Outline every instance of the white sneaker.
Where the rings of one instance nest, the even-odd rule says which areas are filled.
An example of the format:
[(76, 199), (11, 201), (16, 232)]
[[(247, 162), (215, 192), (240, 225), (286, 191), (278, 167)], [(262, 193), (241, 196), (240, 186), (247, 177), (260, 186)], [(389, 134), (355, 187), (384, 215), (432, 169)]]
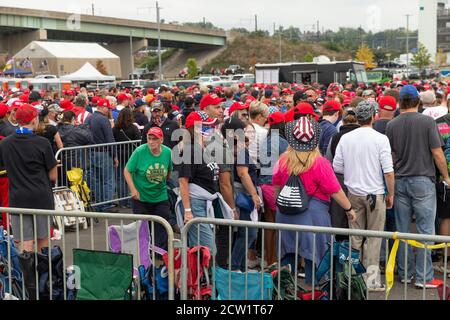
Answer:
[(402, 284), (403, 282), (403, 285), (406, 281), (407, 284), (411, 284), (414, 277), (412, 275), (411, 277), (405, 280), (406, 279), (402, 279), (400, 280)]

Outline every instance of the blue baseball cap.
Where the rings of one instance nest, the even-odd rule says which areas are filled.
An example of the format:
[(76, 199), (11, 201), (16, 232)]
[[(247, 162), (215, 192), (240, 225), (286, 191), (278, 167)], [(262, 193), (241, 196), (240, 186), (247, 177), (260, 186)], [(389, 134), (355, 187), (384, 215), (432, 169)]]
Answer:
[(412, 85), (407, 85), (403, 87), (400, 92), (400, 99), (414, 99), (419, 98), (419, 93), (416, 88)]
[(135, 107), (137, 108), (147, 104), (146, 101), (145, 101), (142, 99), (137, 99), (134, 104)]

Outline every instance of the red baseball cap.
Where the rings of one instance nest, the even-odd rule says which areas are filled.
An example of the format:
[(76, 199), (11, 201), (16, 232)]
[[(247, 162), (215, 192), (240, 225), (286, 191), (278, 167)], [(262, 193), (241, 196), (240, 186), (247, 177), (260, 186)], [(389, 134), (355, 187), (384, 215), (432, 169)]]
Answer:
[(23, 102), (19, 100), (16, 100), (12, 102), (10, 108), (9, 106), (9, 111), (13, 111), (12, 110), (20, 108), (23, 104)]
[(24, 104), (17, 110), (16, 115), (16, 119), (19, 124), (27, 124), (34, 120), (38, 115), (38, 113), (37, 109), (32, 106), (28, 104)]
[(66, 99), (60, 101), (60, 107), (66, 111), (73, 110), (74, 108), (74, 106), (70, 100)]
[(210, 118), (205, 112), (201, 111), (197, 111), (195, 112), (191, 112), (186, 119), (185, 127), (187, 129), (194, 126), (196, 123), (200, 123), (205, 126), (212, 126), (216, 124), (217, 120), (217, 119)]
[(0, 103), (0, 118), (4, 118), (7, 113), (9, 110), (9, 109), (8, 105), (4, 103)]
[(101, 98), (97, 96), (93, 96), (91, 100), (92, 103), (97, 104), (100, 99)]
[(218, 97), (216, 94), (208, 94), (203, 97), (200, 102), (200, 109), (203, 110), (207, 108), (208, 106), (213, 105), (218, 105), (226, 100), (226, 99)]
[(310, 115), (315, 116), (316, 120), (317, 121), (318, 121), (320, 117), (315, 113), (313, 108), (311, 104), (306, 102), (300, 102), (295, 108), (295, 114), (298, 115)]
[(395, 111), (397, 107), (397, 102), (395, 98), (391, 96), (383, 96), (379, 101), (380, 110), (381, 109), (388, 111)]
[(29, 97), (29, 95), (28, 94), (24, 94), (19, 97), (19, 98), (22, 102), (27, 103), (28, 103)]
[(281, 112), (276, 112), (274, 113), (273, 113), (269, 116), (268, 121), (269, 125), (271, 126), (275, 124), (284, 122), (285, 120), (285, 115)]
[(155, 89), (151, 88), (149, 88), (147, 92), (149, 94), (154, 94), (155, 93)]
[(159, 139), (161, 139), (163, 136), (163, 132), (161, 128), (159, 127), (153, 127), (148, 130), (147, 135), (153, 135)]
[(323, 112), (332, 111), (340, 111), (341, 109), (341, 105), (338, 101), (334, 100), (328, 100), (323, 106)]
[(119, 102), (123, 102), (125, 100), (129, 100), (129, 96), (127, 94), (121, 93), (123, 94), (119, 94), (117, 97), (117, 101)]
[(111, 107), (110, 103), (108, 99), (99, 99), (98, 104), (97, 102), (97, 107), (107, 107), (111, 109), (112, 109), (112, 105)]
[(250, 106), (246, 104), (244, 105), (238, 102), (236, 102), (232, 104), (229, 109), (229, 115), (232, 115), (234, 111), (247, 109)]
[(75, 94), (73, 90), (67, 90), (63, 93), (66, 95), (69, 95), (74, 96)]
[(172, 110), (179, 111), (180, 111), (180, 108), (176, 105), (172, 105)]

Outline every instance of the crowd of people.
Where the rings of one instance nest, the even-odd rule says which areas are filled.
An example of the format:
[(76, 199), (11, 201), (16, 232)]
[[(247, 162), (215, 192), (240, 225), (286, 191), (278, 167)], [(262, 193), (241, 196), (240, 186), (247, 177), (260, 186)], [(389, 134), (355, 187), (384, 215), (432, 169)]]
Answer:
[[(101, 212), (118, 211), (116, 205), (132, 208), (134, 213), (159, 215), (169, 221), (176, 232), (193, 218), (204, 217), (381, 231), (409, 232), (413, 220), (418, 233), (450, 235), (450, 178), (450, 90), (448, 82), (430, 81), (395, 81), (379, 85), (357, 85), (353, 83), (323, 85), (286, 84), (269, 85), (240, 83), (232, 87), (162, 87), (158, 89), (119, 89), (88, 90), (80, 88), (59, 93), (34, 91), (33, 88), (0, 92), (0, 165), (5, 169), (0, 180), (1, 205), (21, 208), (54, 209), (51, 185), (57, 178), (55, 154), (61, 148), (139, 140), (143, 143), (131, 152), (119, 148), (119, 152), (93, 151), (88, 180), (95, 200), (104, 204), (96, 208)], [(271, 264), (280, 259), (283, 264), (292, 264), (298, 259), (305, 272), (305, 282), (312, 288), (314, 269), (327, 249), (331, 235), (302, 232), (297, 243), (295, 232), (281, 232), (281, 256), (278, 256), (276, 231), (266, 230), (263, 240), (257, 229), (238, 228), (231, 240), (227, 228), (201, 224), (189, 230), (189, 245), (207, 245), (216, 257), (218, 265), (238, 270)], [(414, 278), (416, 287), (435, 288), (441, 283), (434, 274), (431, 252), (424, 254), (421, 248), (409, 253), (406, 271), (402, 244), (398, 256), (399, 276), (409, 284)], [(361, 252), (365, 268), (376, 271), (376, 279), (367, 284), (370, 290), (384, 290), (379, 271), (384, 259), (385, 245), (379, 238), (352, 237), (352, 246)], [(41, 248), (46, 245), (47, 221), (37, 221), (37, 236), (33, 232), (33, 220), (25, 221), (21, 232), (17, 216), (11, 214), (11, 225), (17, 239), (24, 239), (23, 248), (31, 250), (35, 235)], [(280, 199), (293, 183), (303, 187), (308, 198), (308, 207), (297, 212), (283, 208)], [(155, 228), (155, 245), (167, 248), (167, 236), (163, 228)], [(129, 188), (123, 188), (116, 177), (125, 181)], [(230, 241), (232, 246), (231, 260), (227, 258)], [(260, 255), (261, 241), (264, 246), (264, 257)], [(114, 204), (114, 199), (127, 199)]]

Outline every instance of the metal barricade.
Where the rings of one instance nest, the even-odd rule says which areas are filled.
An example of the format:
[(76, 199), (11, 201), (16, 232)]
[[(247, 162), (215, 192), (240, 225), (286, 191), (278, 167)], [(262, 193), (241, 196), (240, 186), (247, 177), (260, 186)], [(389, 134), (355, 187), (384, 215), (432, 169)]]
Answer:
[[(123, 231), (124, 223), (143, 221), (147, 221), (149, 225), (151, 237), (151, 246), (149, 249), (151, 253), (153, 279), (155, 279), (155, 251), (152, 247), (155, 242), (155, 224), (161, 224), (167, 233), (168, 239), (167, 247), (168, 259), (167, 272), (168, 270), (168, 296), (169, 300), (174, 300), (174, 266), (173, 259), (174, 255), (173, 244), (175, 240), (172, 228), (166, 220), (157, 216), (114, 213), (98, 213), (74, 211), (69, 212), (63, 211), (11, 208), (0, 208), (0, 212), (8, 212), (8, 222), (11, 214), (19, 216), (20, 224), (20, 237), (14, 238), (14, 242), (24, 243), (23, 232), (24, 222), (24, 218), (32, 216), (34, 232), (34, 255), (36, 278), (36, 297), (39, 301), (39, 290), (37, 260), (38, 245), (37, 232), (37, 225), (36, 221), (37, 217), (47, 217), (47, 222), (48, 232), (46, 240), (48, 240), (48, 248), (58, 245), (61, 248), (63, 260), (63, 272), (66, 273), (68, 266), (72, 265), (72, 256), (65, 254), (73, 249), (84, 249), (100, 251), (110, 251), (108, 228), (113, 220), (119, 223), (122, 234), (121, 239), (121, 246), (123, 249)], [(85, 217), (90, 221), (90, 227), (86, 230), (81, 230), (77, 220), (77, 224), (74, 232), (67, 232), (62, 228), (61, 240), (52, 240), (52, 236), (50, 232), (53, 218), (58, 216)], [(8, 225), (7, 236), (7, 247), (8, 275), (11, 275), (11, 251), (10, 240), (11, 231)], [(49, 259), (49, 283), (50, 301), (53, 297), (52, 268), (52, 251), (48, 249)], [(137, 299), (141, 299), (141, 289), (139, 275), (136, 280), (137, 284)], [(139, 231), (136, 227), (136, 252), (141, 253), (139, 242)], [(64, 278), (63, 285), (64, 300), (67, 299), (68, 282)], [(139, 267), (141, 263), (139, 253), (134, 261), (138, 261), (136, 266), (133, 262), (135, 268)], [(12, 295), (12, 277), (9, 277), (9, 294)], [(25, 282), (22, 280), (22, 292), (25, 292)], [(94, 219), (99, 219), (99, 223), (95, 224)], [(155, 294), (156, 290), (153, 290), (153, 299), (155, 299)], [(20, 299), (24, 297), (17, 297)]]
[(73, 168), (83, 168), (84, 178), (91, 190), (91, 206), (94, 207), (102, 206), (103, 212), (107, 206), (117, 202), (123, 206), (129, 206), (130, 196), (126, 182), (124, 178), (123, 171), (129, 158), (135, 149), (142, 143), (139, 139), (134, 141), (129, 141), (64, 148), (57, 151), (55, 158), (59, 162), (58, 169), (58, 177), (56, 183), (56, 187), (70, 187), (70, 182), (67, 176), (67, 172)]
[[(187, 259), (188, 245), (192, 247), (206, 245), (200, 241), (200, 227), (193, 231), (193, 226), (210, 225), (214, 234), (213, 239), (217, 237), (217, 228), (226, 228), (228, 232), (228, 252), (215, 252), (212, 256), (212, 298), (215, 299), (216, 289), (215, 269), (216, 269), (216, 256), (228, 255), (229, 297), (231, 296), (231, 275), (235, 270), (231, 268), (233, 228), (245, 228), (245, 270), (240, 270), (245, 273), (245, 297), (249, 296), (247, 282), (250, 269), (247, 260), (249, 248), (248, 239), (249, 229), (257, 229), (260, 233), (261, 244), (260, 248), (261, 261), (259, 271), (264, 270), (265, 250), (264, 246), (265, 230), (276, 230), (277, 268), (279, 272), (282, 266), (281, 257), (281, 236), (283, 232), (295, 232), (295, 261), (293, 265), (295, 285), (295, 300), (297, 300), (297, 286), (299, 282), (297, 271), (300, 264), (298, 247), (300, 234), (306, 232), (313, 234), (312, 248), (313, 256), (311, 273), (312, 277), (311, 298), (315, 300), (315, 294), (318, 289), (315, 279), (316, 266), (320, 263), (316, 257), (316, 241), (317, 235), (326, 234), (330, 236), (330, 247), (334, 248), (337, 236), (348, 238), (349, 248), (352, 248), (352, 241), (354, 237), (379, 238), (386, 240), (386, 257), (385, 264), (387, 268), (389, 253), (389, 239), (401, 242), (408, 240), (404, 247), (415, 246), (420, 248), (421, 242), (430, 247), (432, 242), (443, 243), (441, 247), (444, 252), (443, 296), (445, 300), (447, 287), (447, 250), (450, 243), (450, 237), (403, 233), (381, 232), (375, 231), (333, 228), (258, 222), (202, 218), (195, 218), (187, 223), (182, 230), (181, 238), (182, 248), (181, 291), (181, 300), (188, 300), (188, 281)], [(409, 282), (404, 280), (403, 287), (403, 299), (437, 299), (437, 291), (427, 290), (424, 285), (422, 290), (415, 290), (412, 294), (408, 295)], [(381, 293), (366, 291), (367, 299), (400, 299), (402, 295), (398, 285), (394, 285), (389, 298), (387, 291)], [(330, 293), (329, 298), (333, 299), (334, 287), (334, 280), (333, 249), (330, 253), (331, 272), (329, 274)], [(347, 258), (349, 268), (348, 281), (348, 288), (351, 288), (352, 280), (352, 258), (350, 254)], [(408, 279), (407, 270), (408, 250), (405, 250), (405, 265), (404, 272), (398, 274), (398, 278)], [(189, 232), (197, 232), (197, 243), (188, 243)], [(280, 300), (280, 277), (278, 277), (278, 283), (274, 283), (278, 293), (276, 298)], [(416, 250), (417, 255), (425, 255), (430, 254), (430, 250)], [(261, 288), (263, 287), (263, 272), (261, 272)], [(352, 299), (350, 290), (348, 290), (348, 300)], [(424, 259), (424, 274), (426, 269), (426, 259)], [(200, 261), (198, 261), (197, 270), (200, 270)], [(400, 251), (396, 256), (400, 256)], [(261, 298), (263, 294), (261, 289)]]

